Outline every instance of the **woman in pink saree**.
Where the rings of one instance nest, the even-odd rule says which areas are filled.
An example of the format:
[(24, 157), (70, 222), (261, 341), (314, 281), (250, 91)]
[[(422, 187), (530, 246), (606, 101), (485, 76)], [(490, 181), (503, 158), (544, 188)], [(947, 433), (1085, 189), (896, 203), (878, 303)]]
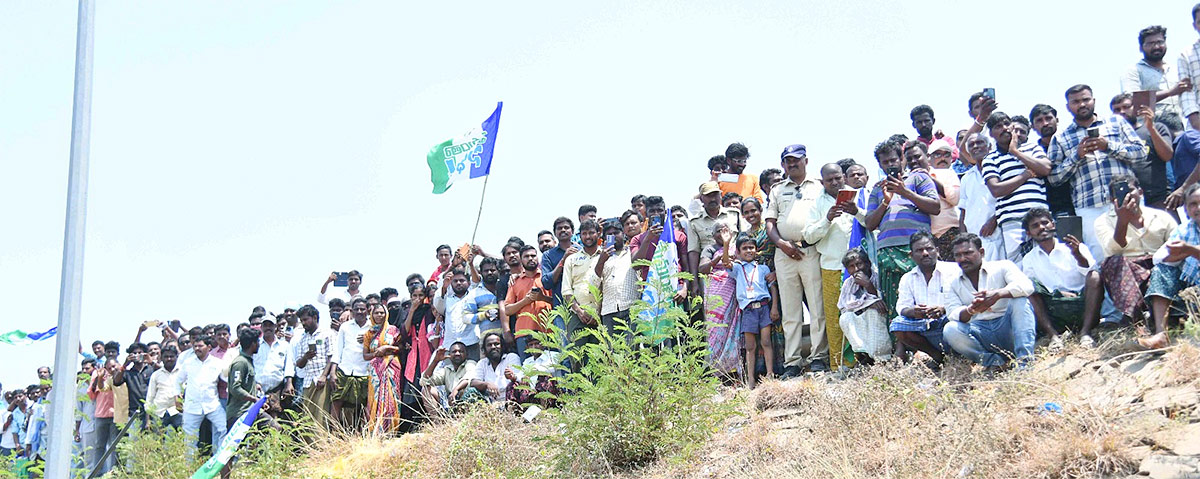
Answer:
[(388, 312), (384, 305), (374, 305), (370, 311), (371, 329), (363, 335), (363, 357), (370, 362), (372, 372), (368, 394), (367, 414), (368, 422), (377, 432), (388, 434), (395, 433), (401, 425), (401, 415), (399, 406), (401, 399), (403, 379), (403, 364), (400, 358), (401, 349), (398, 344), (401, 339), (400, 331), (396, 326), (388, 324)]
[[(740, 332), (735, 295), (735, 280), (730, 274), (730, 265), (722, 263), (722, 250), (731, 247), (732, 234), (727, 225), (719, 224), (712, 233), (717, 245), (708, 247), (701, 255), (699, 273), (708, 275), (705, 290), (704, 301), (708, 326), (708, 342), (712, 367), (722, 374), (731, 375), (739, 373), (742, 365), (740, 357)], [(729, 257), (735, 256), (731, 251)]]

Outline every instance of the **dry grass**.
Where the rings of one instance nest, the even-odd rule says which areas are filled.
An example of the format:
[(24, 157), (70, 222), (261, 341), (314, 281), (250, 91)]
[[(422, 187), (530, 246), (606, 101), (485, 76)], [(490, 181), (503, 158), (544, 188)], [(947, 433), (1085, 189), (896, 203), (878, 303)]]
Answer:
[(543, 460), (538, 444), (530, 439), (546, 432), (546, 426), (526, 424), (513, 414), (480, 405), (454, 421), (440, 419), (417, 432), (392, 439), (370, 434), (329, 434), (316, 441), (308, 457), (305, 477), (339, 479), (399, 477), (442, 478), (546, 477), (545, 467), (534, 466)]
[[(1071, 347), (1057, 355), (1043, 353), (1034, 367), (986, 378), (978, 368), (953, 358), (938, 375), (919, 365), (888, 364), (856, 370), (846, 378), (819, 377), (785, 381), (764, 381), (756, 391), (724, 391), (745, 397), (742, 413), (726, 422), (691, 462), (664, 461), (615, 477), (716, 479), (777, 477), (888, 478), (1066, 478), (1121, 477), (1134, 473), (1157, 436), (1186, 424), (1142, 403), (1147, 392), (1167, 387), (1200, 387), (1200, 349), (1185, 339), (1165, 353), (1131, 351), (1132, 333), (1107, 333), (1096, 350)], [(505, 412), (482, 407), (458, 420), (435, 423), (419, 433), (395, 439), (341, 437), (323, 440), (309, 460), (309, 477), (352, 478), (365, 477), (569, 477), (551, 469), (549, 457), (532, 438), (553, 432), (553, 427), (542, 422), (529, 425)], [(1040, 406), (1056, 403), (1062, 412), (1046, 412)], [(1188, 414), (1200, 417), (1194, 406)]]

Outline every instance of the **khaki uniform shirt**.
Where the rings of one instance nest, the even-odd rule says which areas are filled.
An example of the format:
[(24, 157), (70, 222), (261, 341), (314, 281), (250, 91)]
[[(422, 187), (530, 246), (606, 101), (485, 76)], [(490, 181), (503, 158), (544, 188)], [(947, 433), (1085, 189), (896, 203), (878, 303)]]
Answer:
[(794, 242), (799, 246), (804, 237), (804, 230), (808, 223), (810, 212), (818, 198), (824, 194), (824, 189), (818, 180), (807, 178), (802, 183), (797, 183), (788, 177), (771, 188), (771, 200), (763, 215), (764, 221), (768, 219), (776, 219), (778, 233), (783, 239)]

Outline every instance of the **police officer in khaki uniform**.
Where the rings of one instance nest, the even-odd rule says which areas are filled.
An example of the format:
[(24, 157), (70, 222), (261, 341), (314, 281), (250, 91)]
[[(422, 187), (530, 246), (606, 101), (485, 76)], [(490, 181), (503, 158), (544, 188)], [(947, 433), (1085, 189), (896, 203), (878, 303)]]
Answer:
[(805, 145), (796, 144), (786, 147), (781, 155), (781, 165), (786, 178), (771, 189), (769, 206), (764, 213), (767, 233), (776, 246), (775, 259), (776, 273), (782, 304), (782, 326), (785, 337), (785, 369), (782, 377), (793, 377), (802, 373), (805, 362), (801, 350), (804, 300), (808, 298), (810, 322), (810, 352), (807, 363), (811, 372), (827, 371), (829, 350), (824, 329), (824, 313), (820, 303), (822, 296), (819, 255), (813, 246), (803, 242), (803, 233), (816, 199), (824, 192), (819, 180), (806, 177), (807, 158)]

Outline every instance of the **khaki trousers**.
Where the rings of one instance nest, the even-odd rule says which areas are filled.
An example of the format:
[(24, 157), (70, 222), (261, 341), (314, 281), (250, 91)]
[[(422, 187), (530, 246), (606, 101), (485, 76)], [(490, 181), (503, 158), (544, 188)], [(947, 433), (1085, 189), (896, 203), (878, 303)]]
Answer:
[(818, 360), (828, 360), (828, 344), (826, 340), (822, 289), (822, 279), (819, 261), (819, 253), (812, 247), (801, 249), (804, 254), (804, 258), (798, 261), (790, 258), (780, 250), (776, 250), (775, 259), (777, 282), (782, 303), (782, 326), (785, 337), (785, 366), (803, 366), (807, 364), (802, 355), (803, 320), (804, 302), (806, 298), (809, 302), (810, 332), (810, 352), (807, 362)]

